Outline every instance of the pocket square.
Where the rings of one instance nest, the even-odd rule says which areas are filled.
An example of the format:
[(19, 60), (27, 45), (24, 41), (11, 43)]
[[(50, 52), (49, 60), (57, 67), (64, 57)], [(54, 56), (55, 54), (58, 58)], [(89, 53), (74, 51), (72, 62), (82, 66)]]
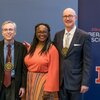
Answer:
[(74, 46), (81, 46), (81, 44), (74, 44)]

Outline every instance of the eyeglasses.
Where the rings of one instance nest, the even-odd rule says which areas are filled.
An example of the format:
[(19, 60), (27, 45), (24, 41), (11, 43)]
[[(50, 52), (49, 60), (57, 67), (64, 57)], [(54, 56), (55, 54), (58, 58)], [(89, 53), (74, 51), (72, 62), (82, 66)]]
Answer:
[(6, 32), (7, 31), (13, 31), (15, 30), (11, 28), (7, 29), (6, 28), (2, 30)]
[(63, 18), (67, 18), (72, 19), (72, 18), (76, 16), (74, 15), (67, 15), (69, 16), (65, 15), (64, 14)]

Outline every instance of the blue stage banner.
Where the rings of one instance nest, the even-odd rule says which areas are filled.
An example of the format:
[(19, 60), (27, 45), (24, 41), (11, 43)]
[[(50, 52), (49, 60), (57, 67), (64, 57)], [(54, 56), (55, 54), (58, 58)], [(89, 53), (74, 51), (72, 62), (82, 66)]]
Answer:
[[(78, 7), (78, 0), (0, 0), (0, 27), (3, 22), (3, 21), (7, 20), (11, 20), (15, 22), (16, 22), (17, 26), (17, 32), (16, 39), (22, 42), (25, 40), (29, 42), (31, 42), (33, 38), (34, 32), (34, 28), (36, 24), (43, 22), (49, 24), (51, 28), (51, 35), (52, 39), (53, 39), (55, 32), (59, 31), (60, 30), (64, 27), (62, 17), (63, 10), (67, 7), (71, 7), (76, 10), (77, 13)], [(2, 38), (0, 34), (0, 36), (0, 41)]]
[(88, 32), (89, 35), (90, 33), (92, 45), (92, 62), (91, 75), (90, 86), (89, 90), (85, 95), (84, 93), (84, 97), (83, 100), (100, 100), (100, 10), (99, 12), (100, 8), (100, 0), (80, 0), (79, 3), (78, 7), (79, 9), (79, 19), (78, 26)]

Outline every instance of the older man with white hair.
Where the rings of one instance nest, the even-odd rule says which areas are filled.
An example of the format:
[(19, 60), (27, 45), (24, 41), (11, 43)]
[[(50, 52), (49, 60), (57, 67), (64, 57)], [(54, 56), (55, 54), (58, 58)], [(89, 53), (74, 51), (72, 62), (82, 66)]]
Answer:
[(2, 33), (3, 39), (4, 40), (0, 41), (0, 100), (21, 100), (21, 98), (25, 93), (26, 81), (27, 73), (27, 69), (24, 63), (24, 56), (26, 55), (27, 51), (24, 45), (21, 43), (15, 40), (14, 38), (16, 34), (16, 26), (15, 22), (11, 21), (7, 20), (9, 21), (5, 21), (2, 25)]

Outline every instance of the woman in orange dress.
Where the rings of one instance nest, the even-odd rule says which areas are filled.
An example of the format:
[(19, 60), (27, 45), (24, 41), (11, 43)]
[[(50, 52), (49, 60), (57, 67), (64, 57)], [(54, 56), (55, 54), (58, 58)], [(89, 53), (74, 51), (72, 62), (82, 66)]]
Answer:
[(25, 63), (27, 67), (28, 71), (27, 78), (27, 83), (26, 96), (26, 100), (54, 100), (55, 96), (54, 94), (59, 91), (59, 55), (57, 50), (55, 46), (52, 44), (50, 36), (50, 29), (49, 25), (44, 23), (41, 23), (35, 26), (35, 34), (31, 45), (28, 53), (25, 58)]

